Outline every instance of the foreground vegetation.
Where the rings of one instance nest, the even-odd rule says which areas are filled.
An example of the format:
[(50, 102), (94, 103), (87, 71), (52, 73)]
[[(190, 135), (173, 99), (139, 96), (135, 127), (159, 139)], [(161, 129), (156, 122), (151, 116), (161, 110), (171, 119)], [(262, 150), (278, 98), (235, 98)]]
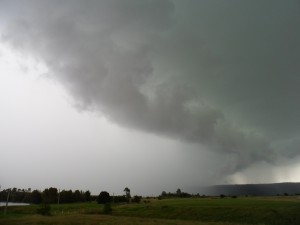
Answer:
[(9, 207), (7, 215), (0, 215), (0, 224), (82, 224), (148, 224), (190, 224), (213, 225), (253, 224), (278, 225), (293, 225), (300, 224), (300, 200), (292, 196), (286, 197), (263, 197), (217, 198), (180, 198), (156, 200), (158, 199), (145, 200), (138, 204), (113, 204), (111, 215), (104, 215), (102, 208), (104, 206), (94, 203), (86, 203), (51, 205), (51, 216), (45, 216), (37, 215), (36, 212), (40, 206), (36, 205), (17, 207)]

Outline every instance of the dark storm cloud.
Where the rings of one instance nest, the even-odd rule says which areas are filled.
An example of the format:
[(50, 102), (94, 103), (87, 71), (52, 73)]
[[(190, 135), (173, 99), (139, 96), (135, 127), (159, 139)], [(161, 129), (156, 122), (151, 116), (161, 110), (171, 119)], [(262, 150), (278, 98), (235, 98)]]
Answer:
[(45, 61), (51, 70), (52, 76), (63, 84), (78, 101), (80, 107), (90, 110), (98, 110), (113, 121), (120, 125), (182, 140), (206, 145), (208, 149), (226, 154), (232, 155), (232, 162), (223, 170), (226, 175), (243, 169), (260, 160), (272, 162), (279, 156), (291, 157), (300, 154), (298, 149), (300, 121), (300, 74), (300, 10), (299, 1), (167, 1), (162, 0), (92, 1), (33, 1), (16, 1), (2, 2), (3, 21), (2, 38), (17, 48)]

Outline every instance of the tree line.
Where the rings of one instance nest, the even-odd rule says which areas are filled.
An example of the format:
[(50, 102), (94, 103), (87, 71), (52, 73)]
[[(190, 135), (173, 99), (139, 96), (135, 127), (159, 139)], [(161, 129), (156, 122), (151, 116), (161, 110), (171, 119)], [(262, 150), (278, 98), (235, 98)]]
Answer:
[[(175, 198), (173, 197), (186, 198), (193, 197), (193, 195), (185, 192), (182, 192), (181, 189), (178, 188), (176, 192), (174, 193), (163, 191), (159, 197), (160, 198)], [(195, 195), (198, 196), (199, 196), (199, 194)]]
[[(7, 196), (9, 196), (9, 202), (13, 202), (35, 204), (40, 204), (42, 203), (47, 204), (74, 203), (95, 201), (100, 204), (113, 203), (139, 203), (143, 197), (135, 195), (136, 196), (131, 197), (130, 189), (127, 186), (123, 191), (125, 195), (110, 196), (107, 191), (101, 191), (99, 195), (91, 195), (91, 192), (89, 190), (85, 191), (79, 190), (71, 191), (73, 190), (64, 190), (60, 191), (58, 188), (51, 187), (43, 190), (44, 191), (36, 190), (31, 191), (31, 188), (25, 189), (16, 189), (18, 188), (6, 189), (0, 191), (0, 201), (4, 202), (7, 200)], [(181, 189), (177, 189), (177, 191), (172, 193), (163, 191), (158, 197), (158, 199), (179, 197), (180, 198), (195, 197), (199, 197), (199, 194), (193, 195), (181, 191)]]
[(109, 202), (118, 203), (126, 203), (135, 202), (137, 203), (141, 201), (142, 196), (135, 196), (131, 197), (130, 190), (127, 186), (124, 190), (124, 195), (110, 196), (108, 192), (104, 191), (100, 192), (99, 196), (93, 195), (92, 196), (89, 190), (85, 191), (79, 190), (71, 191), (73, 190), (64, 190), (60, 191), (58, 188), (51, 187), (43, 190), (44, 191), (36, 190), (31, 191), (31, 188), (25, 189), (16, 189), (18, 188), (6, 189), (0, 191), (0, 201), (5, 202), (7, 201), (7, 197), (9, 197), (9, 202), (13, 202), (35, 204), (47, 204), (74, 203), (85, 202), (96, 201), (100, 204), (104, 204)]
[(110, 196), (108, 192), (104, 191), (100, 192), (100, 193), (96, 200), (98, 203), (99, 204), (115, 203), (140, 203), (142, 196), (138, 196), (136, 195), (132, 197), (131, 198), (130, 190), (127, 186), (124, 190), (124, 193), (126, 194), (119, 196)]
[(73, 190), (63, 190), (61, 191), (56, 188), (51, 187), (43, 190), (44, 191), (36, 190), (31, 190), (30, 188), (26, 189), (19, 189), (15, 188), (9, 189), (5, 189), (0, 192), (0, 201), (6, 201), (9, 195), (9, 201), (12, 202), (25, 203), (36, 204), (45, 203), (49, 204), (58, 203), (68, 203), (85, 202), (93, 200), (93, 196), (91, 196), (91, 192), (89, 190), (85, 191), (79, 190), (71, 191)]

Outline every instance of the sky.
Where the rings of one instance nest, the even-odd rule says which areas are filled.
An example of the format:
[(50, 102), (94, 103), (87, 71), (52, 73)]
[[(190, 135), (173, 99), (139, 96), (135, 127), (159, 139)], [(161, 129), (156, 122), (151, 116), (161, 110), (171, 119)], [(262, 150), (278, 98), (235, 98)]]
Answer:
[(175, 192), (178, 188), (195, 191), (197, 187), (216, 184), (285, 182), (300, 182), (300, 0), (267, 0), (263, 1), (217, 0), (87, 0), (83, 1), (75, 0), (0, 0), (0, 181), (2, 188), (13, 187), (39, 189), (53, 186), (61, 189), (90, 190), (94, 195), (104, 190), (121, 195), (127, 185), (135, 195), (155, 195), (165, 191)]

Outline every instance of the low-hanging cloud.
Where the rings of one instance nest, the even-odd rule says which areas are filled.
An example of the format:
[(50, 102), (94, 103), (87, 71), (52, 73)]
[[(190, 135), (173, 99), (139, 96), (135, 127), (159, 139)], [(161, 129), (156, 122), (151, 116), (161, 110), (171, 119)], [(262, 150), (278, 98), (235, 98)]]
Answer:
[(88, 110), (97, 110), (116, 123), (120, 125), (177, 139), (188, 142), (199, 143), (216, 152), (233, 155), (233, 161), (222, 171), (227, 175), (244, 169), (258, 161), (274, 162), (280, 156), (289, 157), (298, 156), (300, 152), (295, 143), (299, 143), (300, 85), (300, 8), (299, 1), (207, 1), (132, 0), (122, 1), (111, 0), (93, 1), (40, 1), (31, 0), (23, 2), (9, 1), (1, 1), (2, 27), (1, 38), (16, 48), (44, 61), (50, 69), (52, 77), (60, 81), (74, 97), (82, 108)]

